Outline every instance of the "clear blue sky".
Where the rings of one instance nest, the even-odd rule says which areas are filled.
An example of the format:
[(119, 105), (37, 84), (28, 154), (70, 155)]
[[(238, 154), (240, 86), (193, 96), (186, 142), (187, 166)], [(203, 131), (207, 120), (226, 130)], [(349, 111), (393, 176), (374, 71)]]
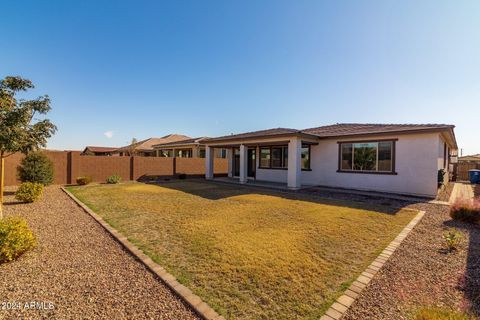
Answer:
[(33, 94), (50, 94), (53, 103), (50, 117), (60, 129), (48, 146), (57, 149), (77, 149), (87, 145), (123, 146), (133, 137), (140, 139), (174, 132), (194, 136), (214, 136), (274, 127), (304, 128), (342, 122), (409, 123), (455, 123), (458, 142), (464, 153), (480, 153), (480, 1), (326, 1), (257, 1), (76, 1), (3, 1), (0, 13), (0, 76), (19, 75), (31, 79), (37, 86)]

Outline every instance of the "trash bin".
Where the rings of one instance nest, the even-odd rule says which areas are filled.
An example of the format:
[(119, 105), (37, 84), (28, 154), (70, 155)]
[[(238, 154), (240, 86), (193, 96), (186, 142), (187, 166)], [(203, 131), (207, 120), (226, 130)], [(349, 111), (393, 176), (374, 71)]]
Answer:
[(469, 170), (469, 174), (470, 182), (473, 184), (480, 184), (480, 170), (476, 169), (472, 169), (474, 170)]

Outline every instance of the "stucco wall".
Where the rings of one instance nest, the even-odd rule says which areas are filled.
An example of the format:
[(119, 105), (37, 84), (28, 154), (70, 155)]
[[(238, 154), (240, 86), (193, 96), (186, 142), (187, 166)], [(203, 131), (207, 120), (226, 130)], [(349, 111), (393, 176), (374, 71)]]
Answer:
[[(375, 137), (374, 139), (396, 139), (396, 169), (397, 175), (390, 175), (347, 173), (338, 172), (338, 142), (342, 139), (320, 140), (318, 145), (311, 147), (311, 171), (302, 171), (302, 184), (321, 185), (325, 186), (346, 188), (427, 196), (432, 197), (436, 196), (437, 188), (438, 153), (440, 140), (437, 132), (427, 134), (419, 134)], [(345, 139), (351, 141), (356, 139)]]

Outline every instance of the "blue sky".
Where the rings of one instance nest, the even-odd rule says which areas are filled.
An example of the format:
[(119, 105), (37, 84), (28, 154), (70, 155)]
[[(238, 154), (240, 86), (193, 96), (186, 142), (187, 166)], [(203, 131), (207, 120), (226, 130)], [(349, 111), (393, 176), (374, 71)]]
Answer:
[(395, 123), (455, 123), (458, 142), (464, 153), (480, 153), (479, 125), (480, 121), (480, 1), (278, 1), (62, 1), (3, 1), (0, 13), (0, 76), (19, 75), (31, 79), (37, 86), (31, 95), (50, 94), (53, 109), (49, 116), (60, 129), (48, 146), (57, 149), (78, 149), (88, 145), (120, 146), (134, 138), (141, 139), (175, 132), (193, 136), (214, 136), (275, 127), (304, 128), (342, 122)]

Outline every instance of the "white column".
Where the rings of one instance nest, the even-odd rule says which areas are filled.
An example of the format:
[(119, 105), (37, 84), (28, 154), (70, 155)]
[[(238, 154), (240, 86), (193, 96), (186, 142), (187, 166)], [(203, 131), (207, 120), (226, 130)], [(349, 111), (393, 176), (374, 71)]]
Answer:
[(227, 160), (228, 164), (228, 177), (233, 177), (233, 149), (231, 148), (227, 148), (226, 151)]
[(213, 179), (214, 175), (214, 149), (211, 147), (207, 146), (206, 148), (206, 152), (205, 163), (206, 164), (205, 177), (207, 179)]
[(301, 147), (302, 143), (300, 138), (294, 138), (289, 142), (288, 149), (288, 188), (295, 190), (301, 188)]
[(243, 184), (247, 182), (247, 153), (248, 149), (244, 144), (240, 145), (240, 183)]

